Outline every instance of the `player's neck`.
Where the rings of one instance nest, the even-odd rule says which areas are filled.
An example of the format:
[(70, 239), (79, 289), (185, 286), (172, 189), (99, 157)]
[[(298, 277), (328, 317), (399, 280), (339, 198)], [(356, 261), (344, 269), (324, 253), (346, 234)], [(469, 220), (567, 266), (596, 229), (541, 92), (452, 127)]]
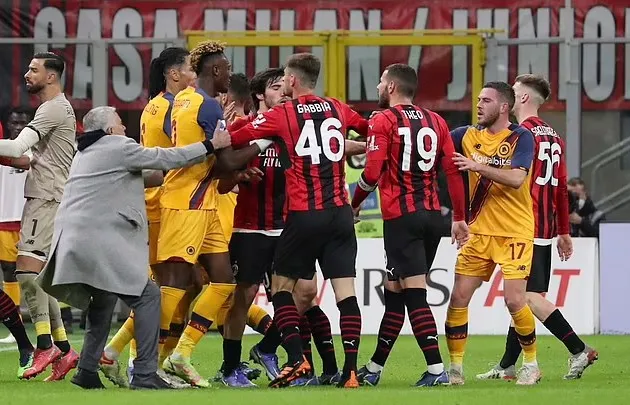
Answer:
[(526, 107), (522, 107), (517, 117), (518, 123), (520, 124), (527, 119), (531, 117), (538, 117), (538, 109), (533, 107), (528, 108)]
[(504, 118), (500, 118), (491, 126), (486, 128), (488, 133), (491, 134), (495, 134), (500, 132), (504, 130), (510, 126), (512, 124), (511, 123), (508, 116)]
[(292, 98), (295, 99), (306, 96), (312, 95), (314, 90), (312, 89), (295, 87), (293, 90), (293, 94)]
[(218, 92), (215, 90), (214, 83), (213, 83), (211, 78), (200, 78), (202, 77), (198, 78), (198, 86), (211, 97), (215, 97), (218, 96)]
[(37, 95), (42, 103), (51, 100), (60, 94), (61, 92), (60, 86), (56, 85), (51, 85), (43, 88)]
[(411, 98), (397, 97), (392, 96), (391, 98), (390, 96), (390, 107), (394, 107), (400, 105), (413, 105), (413, 102)]
[(183, 90), (184, 89), (179, 88), (179, 86), (175, 83), (171, 82), (167, 82), (165, 90), (166, 93), (169, 93), (173, 95), (177, 95), (179, 92)]
[(237, 116), (241, 117), (246, 115), (244, 110), (244, 106), (235, 106), (235, 110), (236, 116)]

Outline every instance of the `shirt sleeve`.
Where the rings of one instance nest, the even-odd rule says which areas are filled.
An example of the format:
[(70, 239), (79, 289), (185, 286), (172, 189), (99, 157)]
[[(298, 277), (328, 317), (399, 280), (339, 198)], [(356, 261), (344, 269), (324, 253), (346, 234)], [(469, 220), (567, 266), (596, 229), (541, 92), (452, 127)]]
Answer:
[[(206, 135), (206, 139), (211, 140), (213, 137), (217, 122), (224, 120), (223, 116), (223, 112), (219, 104), (216, 100), (209, 98), (205, 98), (199, 108), (197, 119), (198, 124), (202, 127)], [(224, 121), (223, 124), (225, 126)]]
[(242, 147), (248, 145), (251, 141), (256, 139), (273, 138), (278, 136), (282, 136), (284, 127), (279, 124), (283, 122), (282, 117), (284, 109), (283, 107), (280, 108), (272, 109), (264, 113), (258, 115), (255, 119), (244, 126), (234, 131), (230, 131), (232, 141), (232, 145), (236, 148)]
[(172, 139), (172, 127), (171, 118), (172, 106), (171, 104), (168, 108), (163, 121), (163, 132), (167, 135), (169, 139)]
[(531, 132), (521, 127), (518, 140), (513, 154), (511, 166), (514, 169), (521, 169), (527, 171), (531, 168), (534, 156), (534, 139)]
[(247, 117), (242, 117), (237, 119), (228, 126), (228, 131), (232, 132), (237, 130), (243, 127), (253, 120), (251, 118), (250, 116), (245, 116)]
[(469, 128), (469, 126), (464, 126), (456, 128), (455, 129), (451, 131), (451, 134), (452, 142), (454, 146), (455, 152), (459, 153), (463, 155), (464, 154), (463, 147), (463, 139), (466, 133)]
[(37, 110), (33, 119), (27, 126), (37, 133), (40, 140), (48, 135), (51, 131), (59, 126), (65, 118), (66, 112), (62, 105), (51, 101), (48, 101), (40, 106)]
[(345, 117), (346, 125), (348, 130), (353, 130), (361, 136), (366, 136), (368, 133), (369, 125), (367, 120), (354, 110), (348, 106), (344, 104), (346, 112), (345, 113)]

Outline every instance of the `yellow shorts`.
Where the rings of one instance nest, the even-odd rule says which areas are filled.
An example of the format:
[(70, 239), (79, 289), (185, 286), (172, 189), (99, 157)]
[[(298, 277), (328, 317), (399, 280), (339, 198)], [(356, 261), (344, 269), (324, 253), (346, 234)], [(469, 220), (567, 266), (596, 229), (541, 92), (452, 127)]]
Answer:
[(160, 231), (160, 222), (148, 222), (148, 235), (149, 241), (148, 239), (149, 249), (149, 264), (152, 265), (158, 263), (157, 258), (157, 250), (158, 242)]
[(179, 210), (163, 208), (161, 215), (161, 224), (159, 234), (157, 252), (157, 262), (163, 262), (172, 258), (179, 258), (193, 265), (197, 262), (199, 255), (206, 254), (224, 253), (228, 251), (228, 246), (219, 217), (216, 210)]
[(19, 241), (20, 235), (20, 231), (0, 231), (0, 261), (11, 262), (16, 262), (18, 250), (17, 249), (17, 245)]
[(230, 242), (233, 230), (234, 216), (234, 212), (236, 204), (236, 194), (231, 192), (226, 194), (222, 194), (218, 195), (217, 202), (218, 213), (220, 220), (224, 233), (225, 238), (228, 243)]
[(501, 267), (504, 279), (528, 279), (530, 272), (533, 253), (533, 240), (522, 238), (501, 237), (485, 235), (471, 235), (470, 239), (462, 248), (458, 255), (455, 270), (456, 274), (479, 277), (485, 281), (489, 281), (497, 264)]

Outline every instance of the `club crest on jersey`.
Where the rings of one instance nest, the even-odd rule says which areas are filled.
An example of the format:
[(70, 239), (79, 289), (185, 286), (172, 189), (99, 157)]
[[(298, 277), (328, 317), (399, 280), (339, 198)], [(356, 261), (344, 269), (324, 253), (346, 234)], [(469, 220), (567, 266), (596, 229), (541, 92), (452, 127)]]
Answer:
[(501, 158), (505, 158), (510, 154), (511, 146), (508, 142), (504, 142), (499, 145), (499, 146), (497, 150), (497, 156)]

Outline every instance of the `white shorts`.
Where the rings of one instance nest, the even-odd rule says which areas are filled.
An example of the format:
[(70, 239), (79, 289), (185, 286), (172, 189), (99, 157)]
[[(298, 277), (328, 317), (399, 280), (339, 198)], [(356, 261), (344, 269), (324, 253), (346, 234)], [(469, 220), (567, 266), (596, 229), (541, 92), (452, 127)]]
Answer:
[(18, 256), (28, 256), (45, 262), (50, 252), (54, 229), (54, 223), (59, 204), (58, 202), (39, 199), (27, 199), (24, 206), (21, 224), (20, 237), (18, 245)]

